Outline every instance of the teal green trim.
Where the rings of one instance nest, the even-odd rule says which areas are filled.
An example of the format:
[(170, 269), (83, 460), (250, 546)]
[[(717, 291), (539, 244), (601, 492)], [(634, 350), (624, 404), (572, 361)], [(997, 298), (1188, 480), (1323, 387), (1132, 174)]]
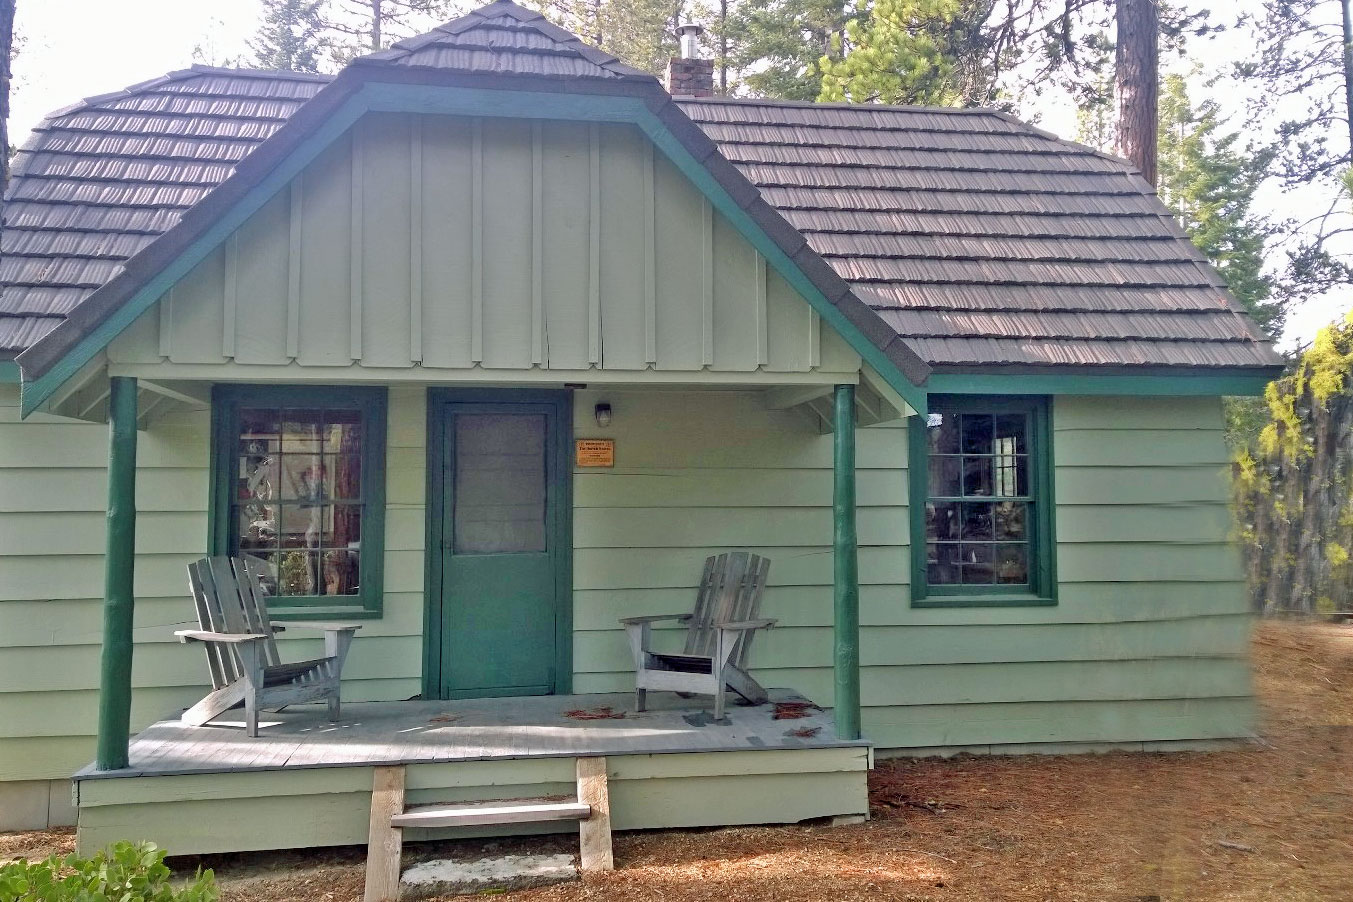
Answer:
[(962, 594), (958, 595), (925, 597), (912, 600), (912, 608), (1026, 607), (1047, 606), (1055, 606), (1057, 602), (1056, 598), (1030, 594), (993, 594), (987, 595)]
[(39, 408), (59, 388), (278, 191), (288, 183), (326, 147), (339, 138), (364, 112), (373, 111), (635, 123), (809, 304), (914, 410), (925, 411), (925, 394), (829, 300), (813, 284), (785, 252), (760, 227), (640, 99), (601, 95), (511, 91), (471, 88), (369, 83), (360, 89), (293, 152), (206, 231), (38, 379), (24, 384), (22, 410), (25, 416)]
[(447, 491), (445, 474), (448, 451), (445, 438), (445, 426), (451, 405), (478, 404), (490, 405), (552, 404), (557, 436), (548, 461), (550, 490), (555, 494), (556, 519), (552, 526), (554, 546), (561, 551), (555, 561), (555, 654), (553, 694), (572, 693), (573, 663), (573, 609), (572, 392), (534, 389), (432, 388), (427, 392), (426, 535), (422, 696), (427, 699), (442, 698), (441, 613), (445, 537), (444, 532)]
[(383, 610), (385, 547), (387, 392), (382, 387), (327, 386), (218, 385), (213, 388), (212, 411), (212, 448), (208, 511), (208, 554), (229, 555), (238, 552), (230, 516), (238, 435), (238, 411), (241, 406), (266, 405), (360, 409), (363, 427), (361, 472), (362, 490), (360, 593), (354, 596), (273, 597), (268, 600), (270, 616), (278, 620), (312, 619), (321, 607), (325, 613), (348, 618), (380, 618)]
[(926, 382), (925, 389), (932, 394), (1039, 395), (1204, 396), (1245, 396), (1262, 395), (1268, 382), (1281, 374), (1276, 373), (1271, 377), (1251, 375), (1241, 376), (1221, 374), (1171, 375), (1073, 375), (965, 374), (933, 373)]
[(0, 384), (16, 384), (21, 383), (21, 371), (19, 366), (15, 360), (0, 360)]
[(855, 387), (849, 383), (835, 386), (834, 395), (833, 475), (834, 573), (834, 693), (833, 714), (838, 740), (859, 740), (861, 733), (860, 637), (858, 550), (856, 514), (856, 422)]
[(1054, 474), (1051, 421), (1053, 400), (1045, 397), (953, 395), (931, 397), (933, 410), (947, 412), (979, 411), (1024, 412), (1030, 415), (1030, 493), (1033, 510), (1029, 548), (1030, 582), (1027, 593), (1010, 586), (928, 585), (926, 510), (929, 494), (929, 449), (925, 415), (912, 416), (908, 421), (909, 512), (911, 529), (911, 598), (913, 607), (996, 607), (1056, 605), (1057, 599)]
[(188, 273), (267, 201), (283, 188), (326, 148), (345, 133), (367, 109), (360, 93), (340, 108), (240, 200), (219, 218), (183, 252), (173, 259), (52, 366), (44, 375), (23, 385), (21, 410), (24, 417), (40, 408), (58, 389), (127, 328), (159, 298)]
[(110, 425), (110, 445), (108, 471), (108, 498), (105, 567), (105, 591), (96, 767), (102, 771), (123, 769), (128, 766), (132, 680), (133, 630), (134, 625), (135, 499), (137, 427), (137, 384), (134, 378), (114, 377), (110, 381), (109, 417)]

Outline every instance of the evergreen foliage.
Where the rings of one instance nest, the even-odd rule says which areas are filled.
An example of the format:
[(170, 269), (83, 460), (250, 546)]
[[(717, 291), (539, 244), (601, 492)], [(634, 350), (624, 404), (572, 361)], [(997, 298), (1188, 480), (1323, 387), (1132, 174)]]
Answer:
[(340, 66), (358, 56), (387, 48), (396, 41), (422, 33), (454, 17), (453, 0), (321, 0), (320, 16), (325, 28), (325, 43), (334, 61)]
[(629, 64), (660, 77), (665, 73), (668, 61), (677, 51), (676, 27), (684, 21), (687, 10), (684, 0), (520, 0), (525, 6), (539, 10), (553, 22), (617, 57)]
[(857, 17), (847, 22), (838, 60), (826, 55), (818, 62), (822, 75), (821, 101), (877, 102), (895, 104), (953, 105), (960, 100), (955, 77), (956, 68), (946, 36), (959, 10), (958, 0), (875, 0), (867, 5), (861, 0)]
[(319, 66), (324, 25), (319, 14), (325, 0), (262, 0), (263, 8), (262, 24), (248, 44), (254, 56), (254, 62), (259, 68), (315, 73)]
[(1353, 40), (1343, 0), (1265, 0), (1261, 14), (1251, 23), (1258, 42), (1255, 57), (1237, 67), (1237, 75), (1252, 81), (1257, 88), (1253, 114), (1256, 119), (1277, 118), (1278, 152), (1272, 173), (1284, 187), (1313, 186), (1325, 189), (1328, 203), (1287, 227), (1285, 281), (1292, 293), (1303, 298), (1353, 283), (1353, 208), (1347, 190), (1347, 174), (1353, 161), (1353, 117), (1349, 108), (1353, 94), (1353, 60), (1344, 50)]
[(1185, 77), (1174, 73), (1163, 80), (1159, 108), (1159, 194), (1196, 245), (1218, 269), (1233, 294), (1269, 336), (1279, 335), (1285, 314), (1284, 298), (1274, 296), (1274, 278), (1264, 273), (1264, 246), (1275, 230), (1253, 210), (1254, 196), (1265, 176), (1273, 151), (1239, 146), (1240, 132), (1224, 132), (1219, 106), (1213, 99), (1193, 104)]
[(1255, 448), (1238, 451), (1233, 470), (1235, 506), (1253, 605), (1260, 612), (1324, 613), (1353, 610), (1353, 503), (1353, 382), (1353, 314), (1322, 330), (1288, 375), (1268, 385), (1264, 401), (1264, 421)]

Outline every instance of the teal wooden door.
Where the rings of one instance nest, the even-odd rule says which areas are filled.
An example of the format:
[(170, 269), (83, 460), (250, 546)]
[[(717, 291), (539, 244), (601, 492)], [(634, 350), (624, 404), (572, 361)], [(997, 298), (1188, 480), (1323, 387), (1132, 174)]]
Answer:
[(448, 403), (442, 406), (441, 431), (441, 485), (441, 578), (438, 625), (439, 694), (443, 698), (550, 694), (558, 690), (558, 650), (565, 561), (571, 553), (566, 529), (561, 528), (567, 497), (558, 405), (549, 403)]

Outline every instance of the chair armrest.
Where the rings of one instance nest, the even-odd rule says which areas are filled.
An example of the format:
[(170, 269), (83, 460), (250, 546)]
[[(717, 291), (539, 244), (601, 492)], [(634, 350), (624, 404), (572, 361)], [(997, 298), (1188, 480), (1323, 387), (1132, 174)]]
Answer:
[(361, 629), (363, 624), (296, 621), (286, 621), (282, 628), (295, 628), (324, 631), (355, 631)]
[(748, 631), (763, 628), (769, 628), (775, 625), (777, 621), (773, 619), (758, 619), (747, 621), (720, 623), (716, 625), (719, 629), (742, 631)]
[(671, 621), (684, 622), (690, 620), (692, 616), (689, 612), (684, 614), (669, 614), (637, 616), (620, 618), (619, 621), (622, 625), (635, 625), (667, 621)]
[(261, 634), (246, 634), (224, 633), (200, 630), (177, 630), (173, 633), (184, 643), (193, 641), (210, 642), (217, 642), (235, 644), (261, 640), (269, 638)]

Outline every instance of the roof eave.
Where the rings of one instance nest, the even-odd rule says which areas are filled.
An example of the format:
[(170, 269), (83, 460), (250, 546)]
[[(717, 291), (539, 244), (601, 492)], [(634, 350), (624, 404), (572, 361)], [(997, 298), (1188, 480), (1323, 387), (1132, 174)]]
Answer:
[[(759, 190), (719, 153), (713, 142), (686, 116), (654, 78), (567, 78), (471, 73), (413, 67), (366, 65), (349, 67), (305, 104), (277, 131), (240, 162), (231, 176), (185, 213), (181, 220), (127, 261), (122, 272), (79, 304), (66, 320), (18, 357), (25, 384), (23, 413), (35, 410), (84, 363), (71, 357), (83, 345), (105, 345), (126, 326), (110, 324), (115, 313), (154, 283), (222, 218), (278, 170), (304, 142), (317, 134), (341, 108), (369, 84), (425, 85), (511, 92), (538, 92), (632, 98), (643, 103), (654, 122), (638, 124), (654, 139), (669, 136), (676, 144), (657, 141), (668, 155), (678, 149), (709, 176), (711, 184), (697, 184), (720, 208), (725, 215), (740, 214), (770, 243), (763, 250), (775, 250), (803, 279), (798, 288), (831, 326), (915, 408), (924, 410), (924, 393), (917, 388), (931, 371), (927, 363), (852, 292), (848, 286), (781, 215), (761, 198)], [(674, 160), (690, 177), (693, 170)]]

